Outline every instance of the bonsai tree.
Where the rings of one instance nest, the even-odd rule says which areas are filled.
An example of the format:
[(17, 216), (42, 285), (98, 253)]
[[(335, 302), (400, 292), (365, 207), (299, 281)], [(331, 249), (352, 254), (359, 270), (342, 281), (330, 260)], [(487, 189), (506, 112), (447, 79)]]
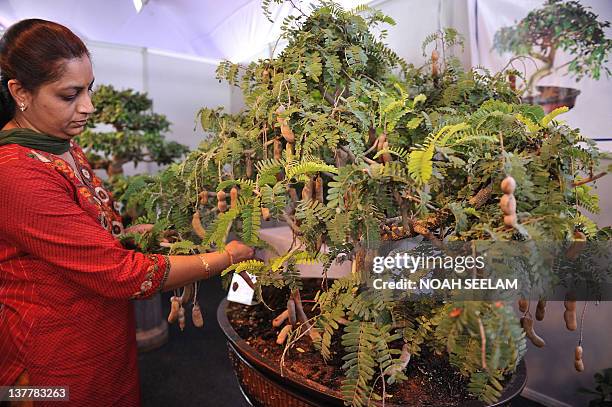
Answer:
[(606, 368), (594, 375), (595, 385), (596, 383), (595, 389), (580, 388), (580, 392), (588, 394), (598, 397), (589, 402), (589, 407), (604, 407), (612, 403), (612, 368)]
[[(567, 66), (567, 72), (575, 77), (577, 81), (586, 76), (595, 79), (599, 79), (602, 73), (609, 75), (610, 71), (606, 65), (612, 45), (612, 40), (605, 37), (605, 29), (610, 26), (610, 21), (601, 22), (597, 20), (598, 16), (575, 0), (547, 0), (542, 8), (534, 10), (514, 26), (501, 28), (495, 35), (494, 46), (499, 52), (509, 52), (519, 56), (528, 56), (535, 59), (539, 66), (527, 81), (525, 90), (530, 94), (534, 93), (535, 86), (543, 78)], [(570, 55), (572, 59), (563, 65), (555, 66), (555, 59), (559, 50), (564, 51)]]
[[(130, 89), (119, 91), (110, 85), (100, 85), (96, 90), (92, 98), (96, 111), (92, 116), (87, 128), (79, 137), (79, 142), (87, 154), (94, 169), (105, 169), (109, 177), (123, 174), (123, 165), (131, 161), (136, 165), (141, 162), (154, 162), (161, 165), (171, 163), (182, 156), (188, 151), (187, 147), (176, 142), (165, 140), (164, 133), (168, 131), (170, 124), (164, 115), (151, 112), (152, 102), (145, 94), (134, 91)], [(106, 127), (97, 127), (101, 125)]]
[[(489, 403), (499, 398), (504, 379), (515, 370), (526, 349), (524, 333), (509, 303), (501, 301), (444, 301), (433, 298), (389, 297), (366, 287), (371, 270), (371, 254), (383, 241), (419, 237), (439, 248), (452, 242), (537, 240), (551, 237), (572, 242), (578, 232), (591, 241), (607, 237), (581, 212), (583, 207), (595, 210), (598, 201), (588, 184), (602, 174), (591, 174), (599, 155), (592, 142), (554, 119), (562, 110), (545, 115), (540, 107), (522, 105), (503, 76), (475, 70), (463, 71), (458, 61), (438, 52), (460, 42), (455, 31), (446, 29), (429, 37), (424, 49), (434, 46), (431, 62), (420, 68), (407, 64), (370, 32), (371, 28), (394, 20), (367, 6), (346, 12), (333, 2), (324, 1), (309, 14), (288, 17), (282, 29), (288, 44), (278, 57), (258, 61), (245, 66), (223, 61), (217, 75), (242, 90), (247, 108), (237, 114), (226, 114), (219, 108), (203, 108), (199, 114), (203, 129), (213, 134), (181, 163), (172, 165), (157, 176), (142, 181), (125, 195), (131, 203), (148, 207), (148, 222), (163, 222), (177, 230), (181, 240), (171, 245), (171, 253), (199, 252), (223, 247), (230, 231), (252, 245), (265, 247), (258, 235), (262, 220), (274, 218), (286, 222), (295, 237), (292, 247), (268, 261), (250, 260), (229, 267), (223, 274), (248, 272), (257, 276), (257, 293), (264, 302), (261, 286), (287, 290), (286, 307), (277, 310), (278, 341), (290, 349), (306, 337), (326, 361), (334, 357), (333, 343), (341, 342), (344, 375), (342, 391), (347, 404), (364, 406), (381, 380), (390, 385), (406, 380), (405, 367), (426, 349), (448, 356), (449, 363), (468, 379), (468, 391)], [(318, 261), (326, 267), (339, 258), (352, 259), (352, 274), (322, 286), (312, 309), (305, 308), (300, 294), (303, 286), (296, 265)], [(530, 338), (537, 342), (528, 308), (521, 317)], [(535, 255), (511, 265), (526, 268), (539, 256)], [(499, 206), (503, 197), (511, 195), (517, 207)], [(578, 181), (580, 171), (593, 175)], [(383, 385), (379, 399), (388, 396)]]

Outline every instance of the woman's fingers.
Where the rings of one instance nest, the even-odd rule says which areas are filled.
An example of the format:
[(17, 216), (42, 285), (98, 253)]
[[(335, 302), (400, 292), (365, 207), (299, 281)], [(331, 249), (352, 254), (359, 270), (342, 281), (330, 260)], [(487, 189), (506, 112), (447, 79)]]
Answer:
[(125, 233), (138, 233), (140, 234), (144, 233), (149, 232), (153, 229), (154, 225), (152, 224), (137, 224), (139, 225), (134, 225), (129, 227), (125, 229)]
[(254, 256), (255, 252), (253, 248), (239, 241), (232, 241), (226, 245), (225, 250), (228, 251), (234, 263), (236, 263), (247, 260), (252, 259)]

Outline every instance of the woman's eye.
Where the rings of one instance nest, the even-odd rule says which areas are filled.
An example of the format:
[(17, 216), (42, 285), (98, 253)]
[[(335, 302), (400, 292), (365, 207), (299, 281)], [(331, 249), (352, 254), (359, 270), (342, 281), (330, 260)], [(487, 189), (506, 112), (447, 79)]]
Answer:
[(76, 93), (75, 95), (63, 96), (61, 97), (66, 101), (73, 101), (76, 97)]

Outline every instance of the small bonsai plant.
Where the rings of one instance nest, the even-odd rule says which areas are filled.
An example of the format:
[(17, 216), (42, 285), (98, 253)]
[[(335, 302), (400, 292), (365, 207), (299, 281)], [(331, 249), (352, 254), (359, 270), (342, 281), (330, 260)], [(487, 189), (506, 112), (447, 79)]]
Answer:
[(606, 368), (594, 375), (595, 385), (596, 383), (595, 389), (582, 388), (579, 390), (583, 393), (595, 396), (597, 397), (589, 402), (589, 407), (610, 407), (612, 404), (612, 368)]
[[(154, 162), (158, 164), (170, 164), (182, 156), (188, 151), (187, 147), (176, 142), (165, 140), (164, 133), (168, 131), (170, 125), (165, 116), (151, 111), (152, 101), (144, 94), (130, 89), (119, 91), (110, 85), (102, 85), (97, 87), (92, 98), (96, 111), (92, 116), (87, 129), (79, 136), (78, 141), (88, 155), (94, 169), (105, 169), (109, 177), (123, 174), (123, 165), (131, 161), (136, 165), (141, 162)], [(110, 125), (110, 131), (98, 126)]]
[[(525, 91), (530, 95), (534, 95), (536, 86), (541, 79), (567, 66), (567, 73), (573, 75), (577, 81), (584, 77), (599, 79), (602, 74), (609, 75), (610, 71), (606, 65), (612, 45), (612, 40), (605, 37), (605, 29), (610, 26), (610, 21), (601, 22), (597, 20), (598, 16), (575, 0), (547, 0), (542, 8), (534, 10), (514, 26), (501, 28), (495, 35), (494, 46), (499, 52), (510, 52), (518, 56), (527, 56), (536, 60), (539, 66), (527, 81)], [(563, 65), (555, 66), (557, 51), (563, 51), (571, 55), (571, 60)]]
[[(474, 70), (464, 71), (455, 59), (433, 52), (431, 62), (422, 67), (410, 66), (370, 32), (371, 27), (394, 20), (366, 6), (347, 12), (331, 1), (322, 1), (309, 15), (289, 16), (282, 27), (288, 44), (278, 57), (258, 61), (245, 66), (223, 61), (217, 71), (219, 78), (241, 88), (247, 108), (237, 114), (223, 113), (222, 109), (203, 108), (199, 114), (203, 129), (213, 134), (183, 161), (133, 187), (127, 195), (131, 203), (146, 206), (149, 222), (163, 222), (178, 231), (180, 240), (171, 246), (171, 253), (201, 252), (224, 246), (230, 231), (254, 246), (264, 246), (258, 235), (262, 220), (278, 219), (287, 223), (295, 240), (291, 248), (266, 262), (252, 260), (233, 265), (223, 274), (247, 272), (257, 276), (256, 290), (263, 302), (262, 285), (287, 294), (275, 320), (276, 342), (286, 347), (287, 355), (303, 339), (327, 361), (339, 356), (343, 375), (341, 391), (347, 405), (364, 406), (373, 398), (387, 400), (394, 387), (378, 389), (377, 383), (400, 386), (410, 362), (426, 352), (447, 355), (447, 360), (467, 381), (467, 388), (473, 396), (490, 403), (500, 397), (504, 380), (514, 372), (526, 349), (525, 335), (509, 303), (501, 301), (446, 301), (406, 296), (391, 299), (366, 288), (371, 250), (384, 241), (418, 237), (437, 245), (480, 240), (508, 241), (554, 239), (572, 241), (578, 228), (587, 239), (600, 239), (598, 227), (580, 212), (584, 207), (597, 210), (597, 199), (587, 184), (599, 175), (574, 183), (580, 171), (591, 172), (599, 157), (591, 141), (554, 119), (563, 109), (546, 115), (539, 106), (522, 105), (503, 75)], [(351, 275), (323, 285), (312, 301), (312, 310), (305, 306), (301, 293), (303, 284), (296, 265), (317, 262), (327, 267), (341, 257), (353, 260)], [(460, 42), (453, 29), (429, 36), (426, 46), (436, 43), (436, 51)], [(529, 309), (525, 309), (522, 321), (530, 339), (537, 342)], [(508, 187), (508, 175), (519, 187)]]

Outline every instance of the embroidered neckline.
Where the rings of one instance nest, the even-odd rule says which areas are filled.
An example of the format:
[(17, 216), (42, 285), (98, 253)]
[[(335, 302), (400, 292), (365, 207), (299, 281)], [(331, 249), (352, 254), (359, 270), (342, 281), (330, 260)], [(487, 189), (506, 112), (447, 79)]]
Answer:
[(42, 162), (55, 166), (53, 167), (66, 176), (74, 183), (79, 194), (98, 207), (98, 221), (102, 227), (116, 237), (123, 233), (123, 225), (121, 222), (121, 217), (116, 206), (109, 193), (103, 186), (100, 181), (98, 186), (93, 182), (97, 179), (93, 171), (86, 167), (87, 160), (71, 141), (69, 151), (81, 176), (77, 176), (75, 169), (64, 159), (54, 154), (32, 150), (30, 154)]

